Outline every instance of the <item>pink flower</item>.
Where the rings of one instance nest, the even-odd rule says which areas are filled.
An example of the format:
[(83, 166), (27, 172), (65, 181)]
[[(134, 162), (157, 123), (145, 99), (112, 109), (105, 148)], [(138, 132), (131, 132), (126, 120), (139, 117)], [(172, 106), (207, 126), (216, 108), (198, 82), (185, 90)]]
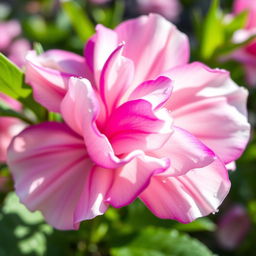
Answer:
[(256, 27), (256, 1), (254, 0), (236, 0), (234, 1), (233, 10), (234, 14), (238, 14), (246, 10), (247, 12), (248, 10), (248, 20), (246, 26), (247, 29), (254, 28)]
[(25, 59), (26, 55), (31, 48), (29, 42), (25, 39), (18, 39), (11, 44), (9, 48), (8, 57), (10, 60), (18, 66), (21, 67), (25, 64)]
[[(0, 51), (8, 55), (11, 60), (19, 66), (23, 65), (25, 61), (25, 55), (29, 49), (29, 44), (26, 40), (20, 39), (13, 41), (21, 32), (20, 24), (16, 21), (12, 20), (7, 22), (0, 22)], [(6, 162), (6, 151), (9, 144), (13, 136), (17, 134), (21, 130), (19, 127), (20, 123), (17, 119), (13, 118), (4, 117), (0, 117), (0, 162)], [(16, 101), (7, 96), (0, 92), (0, 101), (8, 105), (17, 111), (21, 109), (21, 105)]]
[(7, 47), (8, 48), (11, 43), (15, 37), (16, 37), (21, 33), (21, 29), (19, 24), (17, 21), (13, 20), (12, 21), (2, 22), (0, 24), (0, 36), (1, 34), (0, 41), (0, 51), (4, 51)]
[(188, 38), (173, 25), (159, 15), (153, 14), (124, 22), (113, 31), (98, 24), (96, 33), (86, 44), (83, 57), (65, 51), (51, 50), (37, 56), (33, 51), (27, 56), (26, 75), (27, 82), (33, 87), (35, 99), (51, 111), (60, 112), (65, 123), (49, 122), (29, 127), (16, 137), (9, 148), (8, 162), (14, 178), (16, 191), (23, 203), (31, 210), (41, 210), (48, 222), (55, 227), (61, 229), (77, 229), (81, 221), (93, 218), (104, 213), (109, 205), (121, 208), (139, 197), (154, 214), (161, 218), (175, 219), (181, 222), (186, 223), (215, 211), (224, 199), (230, 189), (230, 183), (225, 165), (236, 160), (243, 152), (249, 137), (249, 126), (246, 115), (246, 105), (247, 91), (233, 83), (227, 71), (209, 68), (200, 63), (188, 64), (189, 54)]
[[(22, 129), (17, 130), (18, 126), (19, 128), (20, 121), (14, 118), (4, 117), (0, 117), (0, 163), (6, 161), (6, 152), (7, 148), (10, 143), (13, 136), (17, 134)], [(20, 104), (16, 101), (7, 96), (2, 93), (0, 93), (0, 103), (3, 102), (3, 103), (8, 105), (12, 108), (16, 110), (20, 110), (21, 108)]]
[(235, 205), (226, 212), (221, 218), (219, 222), (217, 233), (217, 239), (219, 243), (223, 248), (228, 250), (232, 250), (236, 248), (240, 245), (242, 241), (248, 233), (251, 225), (250, 220), (245, 208), (239, 205)]
[(171, 21), (176, 21), (181, 11), (181, 6), (179, 2), (179, 0), (137, 0), (138, 6), (141, 13), (146, 14), (153, 12), (156, 13), (163, 15), (163, 16)]
[(0, 23), (0, 51), (2, 52), (12, 60), (17, 66), (21, 67), (24, 65), (25, 61), (25, 56), (30, 49), (30, 45), (28, 41), (24, 39), (14, 39), (21, 34), (21, 29), (20, 25), (17, 21), (13, 20), (9, 21)]
[[(233, 13), (236, 15), (243, 11), (248, 10), (248, 20), (245, 28), (236, 32), (234, 37), (234, 41), (238, 43), (242, 42), (248, 39), (252, 36), (256, 34), (256, 0), (236, 0), (234, 3)], [(238, 61), (244, 64), (246, 74), (247, 83), (253, 86), (256, 86), (256, 40), (252, 40), (254, 41), (244, 47), (236, 51), (231, 56)]]

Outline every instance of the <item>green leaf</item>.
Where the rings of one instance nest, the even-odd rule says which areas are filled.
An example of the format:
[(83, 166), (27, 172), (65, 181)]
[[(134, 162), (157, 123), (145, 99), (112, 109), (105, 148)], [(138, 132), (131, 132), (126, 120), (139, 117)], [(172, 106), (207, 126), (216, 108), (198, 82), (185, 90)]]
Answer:
[(25, 122), (29, 124), (33, 124), (33, 122), (28, 118), (21, 113), (19, 112), (17, 112), (12, 109), (6, 104), (4, 102), (0, 101), (0, 116), (8, 117), (12, 117), (17, 118), (24, 121)]
[(167, 255), (163, 252), (160, 252), (154, 249), (142, 248), (135, 247), (131, 247), (129, 248), (124, 248), (116, 249), (112, 249), (111, 254), (113, 256), (165, 256)]
[(111, 251), (111, 256), (164, 256), (168, 255), (175, 256), (213, 256), (213, 253), (204, 245), (199, 241), (175, 230), (169, 230), (161, 228), (151, 228), (153, 227), (142, 230), (139, 234), (132, 242), (125, 246), (117, 248), (113, 248)]
[(96, 23), (101, 24), (102, 24), (107, 27), (112, 28), (114, 28), (122, 21), (125, 9), (125, 4), (124, 0), (117, 0), (119, 1), (114, 1), (113, 6), (114, 7), (110, 7), (94, 6), (91, 10), (91, 14), (96, 22)]
[(154, 226), (163, 227), (172, 227), (178, 222), (176, 222), (172, 220), (165, 220), (158, 218), (150, 212), (140, 200), (137, 200), (131, 204), (127, 207), (128, 209), (128, 214), (125, 223), (129, 225), (135, 230), (140, 230), (150, 225)]
[(17, 214), (21, 219), (23, 221), (27, 224), (35, 224), (42, 223), (44, 219), (41, 213), (39, 212), (37, 212), (33, 213), (26, 209), (26, 208), (23, 204), (19, 203), (19, 199), (18, 198), (14, 192), (11, 192), (6, 199), (2, 210), (4, 214)]
[(8, 95), (13, 98), (17, 99), (21, 98), (25, 98), (31, 94), (31, 88), (30, 88), (24, 84), (24, 75), (20, 69), (9, 60), (1, 53), (0, 54), (0, 91)]
[(215, 231), (216, 227), (216, 226), (209, 218), (205, 217), (204, 218), (200, 218), (190, 223), (186, 224), (179, 223), (175, 224), (173, 228), (174, 228), (179, 231), (191, 232), (206, 231)]
[(202, 38), (202, 14), (198, 9), (194, 9), (193, 11), (192, 9), (192, 18), (193, 26), (196, 38), (199, 40)]
[(39, 55), (40, 55), (44, 53), (44, 51), (43, 47), (40, 43), (36, 42), (33, 44), (33, 47), (34, 49), (38, 56)]
[(118, 0), (120, 1), (115, 1), (114, 4), (112, 19), (112, 21), (110, 25), (112, 29), (113, 28), (115, 27), (122, 21), (125, 8), (125, 4), (123, 0)]
[(249, 12), (245, 11), (240, 13), (233, 18), (232, 18), (231, 22), (225, 24), (225, 33), (227, 34), (226, 37), (229, 38), (231, 37), (234, 32), (245, 27), (247, 21), (248, 13)]
[(36, 102), (35, 101), (33, 97), (32, 93), (26, 98), (22, 98), (18, 100), (22, 103), (22, 104), (28, 108), (33, 111), (33, 112), (36, 116), (38, 120), (39, 121), (43, 121), (47, 120), (47, 110), (42, 106)]
[(240, 162), (242, 162), (247, 163), (252, 162), (256, 160), (256, 143), (254, 142), (250, 143), (247, 147), (246, 150), (241, 158), (240, 157)]
[(18, 199), (15, 193), (9, 193), (4, 202), (4, 204), (0, 212), (0, 241), (1, 239), (0, 248), (0, 255), (33, 255), (38, 256), (45, 255), (47, 248), (47, 237), (54, 231), (51, 227), (43, 222), (43, 216), (38, 212), (32, 213), (26, 209), (24, 205), (20, 204)]
[(64, 40), (68, 37), (69, 30), (64, 26), (63, 27), (53, 22), (47, 22), (45, 18), (41, 16), (37, 15), (32, 15), (34, 16), (29, 16), (24, 20), (23, 25), (24, 30), (27, 35), (27, 36), (31, 38), (31, 40), (36, 41), (42, 43), (46, 45), (59, 43), (60, 42)]
[(114, 10), (113, 9), (109, 7), (107, 8), (103, 8), (99, 6), (96, 6), (91, 9), (91, 14), (93, 18), (96, 22), (98, 24), (102, 24), (107, 27), (112, 27), (113, 14)]
[[(14, 64), (10, 60), (0, 53), (0, 92), (1, 92), (19, 101), (26, 107), (32, 110), (40, 120), (44, 120), (45, 110), (42, 106), (35, 102), (32, 95), (32, 91), (31, 87), (24, 83), (24, 73)], [(13, 112), (2, 109), (1, 110), (3, 115), (9, 114), (22, 119), (23, 117), (25, 122), (31, 122), (24, 117), (19, 116)]]
[(200, 48), (201, 57), (206, 60), (211, 58), (216, 48), (220, 46), (224, 42), (225, 36), (224, 29), (222, 21), (222, 14), (219, 8), (219, 0), (213, 0), (210, 8), (204, 22), (203, 29), (201, 44), (201, 50)]
[(253, 200), (248, 203), (248, 208), (250, 216), (252, 221), (256, 224), (256, 200)]
[(70, 0), (62, 0), (61, 3), (63, 9), (69, 18), (72, 24), (78, 35), (82, 41), (86, 41), (91, 35), (95, 33), (94, 26), (92, 22), (90, 20), (86, 13), (78, 3), (74, 1)]
[(236, 43), (238, 44), (228, 42), (215, 50), (215, 54), (213, 55), (218, 56), (225, 55), (230, 53), (237, 49), (241, 48), (246, 45), (247, 45), (252, 41), (255, 39), (256, 39), (256, 35), (253, 35), (251, 36), (246, 40), (240, 43)]
[(57, 113), (53, 112), (49, 112), (48, 115), (48, 121), (55, 121), (59, 122), (62, 121), (61, 115)]

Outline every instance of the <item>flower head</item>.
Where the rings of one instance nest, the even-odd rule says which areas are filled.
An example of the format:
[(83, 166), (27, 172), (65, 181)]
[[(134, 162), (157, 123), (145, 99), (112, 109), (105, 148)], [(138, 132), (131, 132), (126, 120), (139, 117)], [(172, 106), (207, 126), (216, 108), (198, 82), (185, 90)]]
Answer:
[(238, 247), (248, 233), (250, 229), (251, 224), (250, 219), (246, 210), (243, 206), (239, 205), (234, 205), (220, 218), (216, 235), (217, 235), (217, 239), (219, 243), (223, 248), (228, 250), (232, 250)]
[(248, 17), (247, 21), (246, 26), (247, 29), (254, 28), (256, 27), (256, 1), (254, 0), (236, 0), (234, 1), (233, 10), (234, 14), (238, 14), (244, 11), (247, 11), (248, 13)]
[[(25, 61), (25, 55), (30, 48), (29, 43), (24, 39), (14, 39), (21, 34), (21, 28), (19, 23), (14, 20), (4, 22), (0, 22), (0, 51), (7, 55), (14, 63), (20, 67), (24, 65)], [(13, 136), (17, 134), (23, 127), (20, 121), (14, 118), (6, 117), (0, 117), (0, 162), (6, 162), (6, 151), (9, 144)], [(4, 94), (0, 92), (0, 103), (6, 104), (11, 108), (17, 111), (21, 110), (21, 105), (15, 100)]]
[(21, 29), (20, 25), (18, 21), (12, 20), (11, 21), (1, 22), (0, 23), (0, 51), (7, 55), (9, 59), (13, 61), (14, 63), (20, 67), (24, 66), (25, 60), (25, 56), (30, 49), (30, 45), (28, 41), (27, 40), (22, 38), (16, 39), (21, 33)]
[(27, 57), (26, 80), (33, 88), (35, 99), (51, 111), (60, 112), (65, 123), (49, 122), (27, 128), (15, 138), (9, 148), (8, 162), (14, 177), (16, 190), (22, 202), (31, 210), (41, 210), (49, 223), (60, 229), (77, 229), (82, 220), (90, 219), (105, 212), (109, 205), (116, 207), (123, 207), (139, 197), (154, 214), (161, 218), (170, 218), (186, 223), (215, 211), (224, 199), (230, 189), (230, 183), (225, 165), (235, 161), (242, 153), (249, 137), (249, 126), (246, 115), (246, 105), (247, 91), (237, 85), (231, 80), (228, 72), (223, 70), (213, 70), (200, 63), (188, 64), (189, 54), (188, 38), (173, 25), (159, 15), (152, 14), (121, 23), (115, 30), (108, 29), (101, 25), (96, 26), (96, 33), (86, 44), (83, 57), (66, 51), (50, 50), (38, 56), (32, 50)]
[[(19, 128), (21, 124), (22, 123), (18, 120), (14, 118), (6, 117), (1, 117), (0, 120), (0, 163), (2, 163), (6, 161), (6, 154), (7, 148), (13, 136), (17, 134), (21, 129)], [(15, 100), (2, 93), (0, 93), (0, 103), (6, 104), (10, 107), (15, 110), (19, 110), (21, 109), (21, 105)]]
[(181, 9), (181, 5), (179, 1), (180, 0), (137, 0), (138, 6), (141, 13), (146, 14), (153, 12), (156, 13), (163, 15), (166, 18), (171, 21), (175, 21), (177, 20), (179, 15), (180, 15)]
[[(243, 11), (248, 11), (248, 16), (247, 21), (244, 29), (238, 30), (235, 34), (233, 39), (236, 43), (240, 43), (248, 39), (252, 36), (256, 35), (256, 0), (236, 0), (234, 2), (233, 11), (235, 15), (236, 15)], [(232, 57), (238, 61), (244, 64), (246, 74), (247, 83), (253, 86), (256, 86), (256, 71), (255, 73), (256, 67), (256, 40), (254, 40), (243, 47), (232, 53)]]

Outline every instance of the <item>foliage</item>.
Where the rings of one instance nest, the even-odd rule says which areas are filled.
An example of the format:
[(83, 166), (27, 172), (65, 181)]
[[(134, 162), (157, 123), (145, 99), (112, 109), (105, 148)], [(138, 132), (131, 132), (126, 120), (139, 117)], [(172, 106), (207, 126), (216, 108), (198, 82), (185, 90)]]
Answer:
[[(39, 212), (31, 213), (19, 202), (12, 190), (11, 182), (7, 183), (7, 188), (1, 192), (0, 223), (0, 255), (72, 255), (79, 256), (84, 255), (101, 256), (162, 256), (166, 255), (177, 256), (210, 256), (215, 254), (225, 256), (254, 255), (256, 235), (256, 178), (255, 168), (256, 160), (255, 119), (256, 100), (255, 89), (250, 89), (249, 104), (249, 113), (252, 120), (252, 139), (244, 155), (237, 163), (237, 170), (231, 173), (230, 177), (233, 185), (229, 196), (217, 216), (211, 216), (199, 219), (189, 224), (183, 224), (168, 220), (161, 220), (152, 215), (141, 202), (137, 201), (125, 208), (119, 209), (110, 208), (105, 215), (83, 223), (78, 231), (57, 231), (44, 222), (44, 218)], [(23, 35), (35, 44), (35, 49), (41, 53), (43, 49), (59, 48), (82, 53), (84, 43), (94, 32), (95, 24), (102, 23), (109, 27), (115, 27), (121, 20), (137, 15), (136, 10), (130, 7), (132, 1), (117, 0), (98, 6), (88, 1), (57, 1), (49, 0), (35, 1), (36, 12), (28, 8), (30, 1), (12, 1), (13, 6), (0, 4), (0, 18), (16, 18), (21, 22), (23, 29)], [(213, 0), (209, 6), (209, 11), (204, 15), (206, 1), (189, 1), (183, 0), (184, 16), (188, 13), (189, 19), (177, 24), (181, 30), (186, 30), (190, 34), (193, 47), (191, 59), (206, 62), (209, 66), (228, 69), (236, 82), (242, 85), (247, 84), (244, 78), (244, 71), (239, 63), (232, 61), (222, 61), (229, 53), (253, 40), (255, 35), (237, 45), (232, 39), (235, 32), (244, 27), (248, 13), (243, 12), (227, 23), (225, 9), (230, 11), (232, 1), (223, 1)], [(60, 120), (60, 116), (54, 113), (50, 113), (36, 103), (33, 98), (31, 87), (24, 82), (24, 72), (7, 59), (4, 55), (0, 53), (0, 87), (2, 92), (21, 102), (24, 108), (21, 112), (14, 111), (4, 104), (0, 104), (0, 116), (18, 118), (29, 124), (45, 120)], [(252, 227), (246, 238), (232, 251), (225, 250), (218, 244), (215, 238), (215, 233), (218, 228), (218, 221), (226, 208), (237, 203), (242, 204), (248, 211)], [(12, 180), (4, 163), (0, 168), (0, 176)], [(194, 23), (193, 29), (190, 23)]]

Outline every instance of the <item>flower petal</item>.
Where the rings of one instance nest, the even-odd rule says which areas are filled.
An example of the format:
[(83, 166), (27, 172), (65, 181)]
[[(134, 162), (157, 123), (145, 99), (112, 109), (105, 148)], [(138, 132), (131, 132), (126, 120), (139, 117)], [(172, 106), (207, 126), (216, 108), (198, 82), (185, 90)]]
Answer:
[(101, 110), (99, 105), (99, 101), (89, 81), (86, 79), (70, 78), (69, 89), (62, 102), (61, 107), (61, 112), (64, 119), (71, 128), (79, 134), (84, 137), (85, 144), (90, 157), (95, 163), (101, 167), (110, 169), (119, 167), (125, 164), (138, 155), (143, 153), (141, 151), (136, 151), (132, 152), (128, 155), (121, 159), (116, 156), (111, 144), (105, 134), (102, 133), (99, 128), (103, 129), (97, 121)]
[(173, 127), (174, 131), (172, 135), (164, 145), (159, 149), (154, 152), (154, 155), (158, 156), (166, 157), (170, 156), (171, 162), (171, 166), (167, 172), (163, 173), (163, 176), (178, 176), (183, 175), (192, 169), (197, 168), (201, 168), (207, 166), (215, 160), (215, 154), (198, 139), (188, 132), (178, 127)]
[(103, 132), (106, 134), (110, 141), (114, 150), (117, 155), (130, 152), (134, 150), (139, 150), (148, 151), (160, 148), (168, 139), (172, 133), (172, 119), (169, 113), (166, 109), (161, 109), (153, 112), (151, 103), (145, 100), (139, 99), (138, 100), (128, 101), (115, 110), (107, 121)]
[(26, 82), (32, 86), (35, 99), (41, 104), (47, 108), (51, 111), (59, 112), (60, 102), (64, 96), (68, 86), (68, 81), (71, 76), (86, 77), (86, 66), (83, 58), (80, 56), (73, 53), (60, 50), (50, 50), (38, 56), (36, 55), (35, 51), (30, 51), (26, 59)]
[(250, 126), (247, 120), (246, 104), (247, 94), (246, 90), (236, 85), (229, 77), (229, 73), (222, 70), (213, 70), (199, 63), (194, 63), (169, 71), (169, 75), (174, 81), (174, 87), (171, 100), (167, 102), (166, 107), (172, 111), (172, 115), (175, 121), (175, 125), (187, 130), (199, 139), (219, 156), (226, 163), (236, 160), (242, 153), (249, 139)]
[(195, 136), (198, 138), (216, 153), (225, 163), (229, 163), (239, 158), (243, 151), (248, 141), (250, 134), (250, 127), (245, 116), (244, 116), (234, 107), (229, 105), (225, 98), (218, 97), (218, 98), (207, 99), (196, 102), (183, 107), (178, 110), (173, 112), (173, 115), (177, 126), (184, 127)]
[(218, 208), (228, 193), (230, 188), (230, 182), (228, 178), (227, 171), (225, 167), (220, 160), (216, 159), (212, 164), (203, 168), (191, 170), (184, 175), (166, 178), (161, 176), (156, 176), (152, 177), (150, 184), (139, 197), (153, 213), (160, 218), (177, 220), (183, 223), (188, 223), (198, 218), (218, 211)]
[(235, 15), (239, 14), (239, 13), (244, 11), (248, 11), (248, 16), (247, 21), (246, 28), (254, 28), (256, 25), (256, 9), (255, 2), (251, 0), (235, 0), (233, 6), (233, 11)]
[[(229, 74), (227, 71), (218, 69), (211, 69), (201, 63), (197, 62), (194, 62), (189, 64), (173, 68), (164, 74), (173, 80), (173, 91), (172, 98), (168, 101), (167, 105), (170, 109), (174, 110), (181, 107), (185, 104), (195, 101), (195, 98), (203, 97), (209, 97), (226, 96), (238, 90), (238, 86), (233, 83), (229, 81)], [(212, 91), (206, 95), (198, 95), (199, 92), (205, 88), (209, 88), (207, 89)]]
[(101, 72), (105, 63), (109, 57), (112, 52), (116, 49), (118, 45), (117, 41), (117, 37), (116, 33), (112, 30), (107, 28), (100, 24), (96, 26), (96, 34), (91, 37), (88, 41), (86, 45), (84, 50), (84, 54), (86, 61), (87, 64), (90, 70), (94, 75), (94, 79), (95, 83), (99, 90), (100, 74)]
[(11, 108), (17, 111), (20, 111), (22, 108), (21, 103), (16, 100), (1, 92), (0, 93), (0, 102), (2, 101), (3, 103), (7, 105)]
[(41, 210), (48, 223), (59, 229), (76, 229), (80, 226), (74, 222), (74, 213), (77, 205), (88, 174), (92, 167), (92, 163), (88, 157), (82, 138), (78, 136), (64, 124), (51, 122), (53, 123), (44, 123), (27, 128), (21, 133), (15, 137), (8, 150), (8, 164), (12, 173), (14, 178), (16, 191), (21, 200), (31, 211)]
[(107, 111), (111, 114), (112, 109), (117, 106), (119, 102), (130, 85), (133, 79), (134, 67), (132, 61), (122, 56), (122, 53), (124, 45), (119, 45), (115, 50), (109, 57), (106, 62), (102, 70), (100, 81), (100, 93), (103, 100), (106, 106)]
[(20, 39), (16, 40), (10, 45), (9, 50), (8, 58), (19, 67), (22, 68), (25, 64), (25, 57), (31, 48), (29, 41), (25, 39)]
[(172, 80), (167, 77), (161, 76), (158, 77), (158, 78), (154, 80), (150, 80), (146, 81), (141, 84), (133, 91), (129, 97), (129, 100), (142, 99), (143, 99), (151, 103), (154, 110), (155, 109), (160, 107), (170, 98), (172, 90)]
[[(173, 94), (171, 100), (166, 104), (171, 110), (175, 110), (185, 105), (184, 103), (188, 104), (201, 99), (216, 97), (226, 97), (229, 103), (238, 109), (243, 115), (247, 115), (247, 110), (245, 102), (247, 97), (247, 91), (242, 87), (240, 87), (236, 84), (230, 79), (230, 75), (228, 71), (219, 69), (212, 69), (199, 62), (195, 62), (190, 64), (184, 65), (180, 67), (174, 68), (164, 74), (174, 80)], [(239, 94), (242, 97), (238, 97)]]
[(112, 186), (107, 194), (107, 198), (106, 202), (110, 203), (113, 207), (122, 207), (129, 204), (136, 199), (139, 194), (148, 186), (151, 178), (155, 174), (160, 173), (166, 170), (169, 166), (169, 159), (159, 159), (151, 157), (145, 155), (141, 155), (134, 159), (130, 162), (122, 167), (113, 171), (114, 177)]
[(115, 30), (118, 35), (118, 43), (125, 42), (126, 46), (124, 49), (123, 55), (133, 61), (135, 66), (135, 77), (134, 84), (136, 85), (146, 80), (152, 79), (173, 67), (185, 64), (188, 62), (189, 54), (189, 44), (186, 35), (178, 31), (175, 26), (161, 16), (156, 14), (151, 14), (148, 16), (144, 16), (121, 23)]
[(176, 23), (179, 19), (179, 16), (182, 10), (182, 7), (180, 1), (176, 0), (157, 0), (153, 1), (145, 0), (137, 0), (138, 8), (140, 13), (145, 14), (152, 13), (156, 13), (160, 14), (169, 20), (173, 22), (176, 21)]
[(236, 169), (236, 162), (234, 161), (232, 162), (231, 162), (227, 164), (226, 165), (227, 170), (231, 171), (235, 171)]
[(99, 215), (102, 215), (106, 211), (108, 207), (108, 203), (105, 202), (106, 194), (110, 188), (113, 181), (113, 170), (101, 168), (97, 166), (94, 166), (87, 175), (86, 181), (83, 187), (81, 195), (75, 211), (74, 222), (77, 223), (82, 222), (80, 221), (91, 219)]
[(21, 28), (20, 23), (16, 20), (12, 20), (8, 21), (1, 21), (0, 26), (0, 33), (1, 37), (0, 44), (0, 51), (2, 52), (7, 50), (11, 43), (14, 38), (18, 36), (21, 32)]
[[(10, 144), (12, 137), (19, 133), (24, 127), (24, 125), (19, 119), (10, 117), (0, 117), (0, 163), (5, 162), (6, 160), (6, 152), (9, 144)], [(0, 103), (2, 103), (13, 109), (17, 111), (20, 111), (22, 106), (19, 102), (4, 94), (0, 92)]]

